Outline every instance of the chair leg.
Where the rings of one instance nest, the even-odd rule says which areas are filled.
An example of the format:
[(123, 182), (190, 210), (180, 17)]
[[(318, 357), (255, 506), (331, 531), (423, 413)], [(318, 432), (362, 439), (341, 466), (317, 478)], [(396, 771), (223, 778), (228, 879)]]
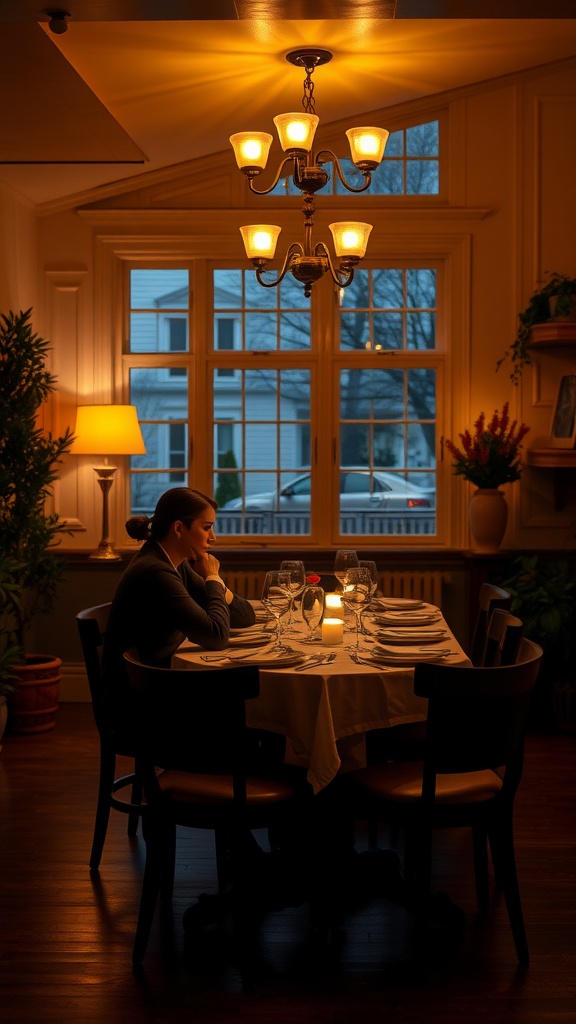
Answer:
[[(136, 773), (133, 781), (131, 793), (131, 803), (139, 806), (142, 802), (143, 787), (141, 777)], [(128, 822), (128, 835), (131, 837), (136, 836), (141, 812), (136, 810), (129, 813)]]
[(486, 830), (480, 826), (474, 826), (472, 830), (473, 856), (475, 876), (475, 883), (477, 903), (479, 914), (484, 915), (488, 912), (489, 904), (488, 856), (487, 845), (487, 837)]
[(145, 954), (151, 930), (162, 881), (162, 871), (165, 860), (165, 840), (164, 831), (159, 822), (154, 822), (150, 828), (146, 827), (147, 823), (143, 821), (143, 829), (146, 846), (146, 855), (139, 910), (131, 963), (136, 967), (140, 966)]
[(100, 764), (98, 797), (92, 846), (89, 864), (91, 870), (97, 870), (100, 863), (107, 831), (110, 813), (110, 796), (114, 779), (115, 765), (115, 757), (114, 753), (101, 746), (100, 751)]
[(521, 965), (527, 965), (529, 961), (529, 953), (525, 929), (516, 868), (512, 819), (510, 814), (505, 820), (499, 822), (490, 832), (489, 837), (494, 867), (499, 883), (503, 890), (518, 960)]

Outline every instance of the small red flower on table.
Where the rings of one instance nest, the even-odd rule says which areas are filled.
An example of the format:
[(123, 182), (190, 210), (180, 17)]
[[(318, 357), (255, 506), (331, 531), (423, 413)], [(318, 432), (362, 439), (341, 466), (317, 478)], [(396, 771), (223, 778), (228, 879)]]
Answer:
[(320, 576), (314, 573), (311, 573), (306, 576), (306, 582), (311, 585), (314, 585), (320, 582), (321, 578)]

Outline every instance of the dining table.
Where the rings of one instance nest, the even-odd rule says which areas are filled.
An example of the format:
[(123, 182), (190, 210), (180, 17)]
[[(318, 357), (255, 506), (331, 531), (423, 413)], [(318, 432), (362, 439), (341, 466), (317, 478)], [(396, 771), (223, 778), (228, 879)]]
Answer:
[(355, 652), (356, 630), (345, 622), (343, 642), (331, 646), (322, 642), (320, 628), (309, 643), (307, 630), (297, 614), (281, 639), (289, 651), (282, 657), (271, 652), (275, 634), (258, 601), (253, 601), (257, 617), (255, 626), (231, 631), (228, 648), (220, 652), (209, 652), (185, 640), (172, 657), (173, 669), (192, 670), (229, 667), (239, 664), (259, 665), (260, 695), (246, 703), (247, 726), (280, 734), (286, 738), (286, 762), (306, 767), (307, 778), (315, 794), (321, 791), (339, 774), (366, 765), (366, 732), (377, 729), (388, 729), (405, 724), (426, 721), (428, 701), (413, 694), (414, 667), (419, 661), (439, 662), (463, 666), (472, 664), (438, 608), (426, 603), (382, 598), (376, 600), (364, 614), (359, 650)]

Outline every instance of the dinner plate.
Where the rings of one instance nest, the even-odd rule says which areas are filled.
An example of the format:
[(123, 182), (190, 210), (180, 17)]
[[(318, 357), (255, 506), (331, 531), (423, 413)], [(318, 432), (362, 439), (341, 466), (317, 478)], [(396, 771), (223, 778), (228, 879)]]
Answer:
[(372, 605), (385, 611), (392, 610), (411, 610), (420, 609), (424, 607), (424, 602), (418, 599), (398, 598), (380, 598), (372, 601)]
[(292, 650), (282, 654), (267, 652), (254, 652), (254, 654), (248, 657), (242, 656), (235, 659), (234, 654), (228, 655), (228, 660), (234, 664), (241, 665), (249, 665), (263, 667), (286, 667), (297, 664), (306, 658), (306, 654), (299, 651)]
[(438, 649), (430, 653), (426, 646), (422, 647), (418, 643), (409, 648), (378, 644), (374, 649), (374, 653), (380, 656), (389, 655), (404, 659), (411, 659), (415, 654), (420, 655), (421, 653), (424, 657), (446, 655), (452, 653), (451, 649), (446, 647)]
[(389, 611), (374, 618), (375, 623), (381, 625), (401, 625), (408, 626), (429, 625), (441, 620), (441, 614), (432, 612), (423, 612), (421, 613), (409, 611)]
[(393, 628), (383, 629), (374, 634), (375, 640), (398, 645), (404, 644), (408, 644), (412, 645), (429, 643), (433, 644), (445, 641), (449, 634), (445, 630), (439, 629), (419, 629), (416, 627), (407, 627), (403, 629), (399, 628), (395, 629)]
[(382, 652), (383, 653), (374, 652), (370, 655), (371, 659), (376, 663), (401, 666), (410, 666), (422, 662), (427, 662), (440, 661), (449, 656), (452, 652), (445, 653), (432, 651), (428, 652), (413, 651), (394, 654)]
[(251, 630), (246, 630), (232, 631), (231, 629), (227, 647), (234, 647), (244, 648), (257, 647), (271, 643), (271, 637), (270, 633)]

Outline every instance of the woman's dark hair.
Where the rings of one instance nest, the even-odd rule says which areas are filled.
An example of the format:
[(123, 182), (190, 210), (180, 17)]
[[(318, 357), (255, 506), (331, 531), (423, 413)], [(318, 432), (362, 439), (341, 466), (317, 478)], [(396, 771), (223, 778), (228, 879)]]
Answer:
[(150, 520), (147, 516), (131, 517), (126, 523), (126, 531), (131, 538), (137, 540), (145, 540), (149, 537), (158, 541), (163, 540), (173, 522), (180, 520), (190, 523), (200, 517), (207, 508), (217, 509), (217, 504), (210, 498), (201, 492), (188, 488), (172, 488), (164, 493), (159, 499), (154, 513)]

